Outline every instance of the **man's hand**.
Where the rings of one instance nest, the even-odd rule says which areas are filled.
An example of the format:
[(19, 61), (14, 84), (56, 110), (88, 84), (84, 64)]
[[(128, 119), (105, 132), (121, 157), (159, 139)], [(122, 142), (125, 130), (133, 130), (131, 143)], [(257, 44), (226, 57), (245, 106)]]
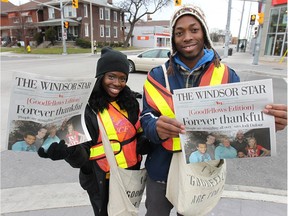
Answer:
[(166, 116), (160, 116), (157, 121), (156, 124), (156, 128), (159, 138), (163, 140), (169, 138), (178, 137), (179, 135), (179, 133), (184, 134), (185, 132), (185, 126), (183, 125), (175, 119), (170, 118)]
[(283, 130), (287, 125), (287, 105), (283, 104), (269, 104), (271, 105), (266, 105), (265, 109), (262, 111), (267, 114), (272, 115), (275, 117), (275, 121), (276, 131), (281, 130)]

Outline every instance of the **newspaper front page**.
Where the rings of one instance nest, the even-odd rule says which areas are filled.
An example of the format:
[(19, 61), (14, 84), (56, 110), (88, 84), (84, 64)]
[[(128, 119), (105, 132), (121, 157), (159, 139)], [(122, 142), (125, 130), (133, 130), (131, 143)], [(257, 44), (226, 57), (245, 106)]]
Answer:
[(95, 83), (96, 78), (74, 78), (52, 77), (20, 72), (16, 72), (13, 77), (8, 120), (8, 124), (9, 132), (7, 150), (36, 152), (42, 146), (46, 151), (52, 143), (62, 140), (69, 146), (80, 144), (91, 139), (84, 122), (84, 112), (86, 105)]
[(216, 86), (209, 86), (174, 90), (173, 98), (175, 113), (177, 120), (184, 124), (186, 128), (186, 134), (180, 136), (183, 155), (186, 163), (205, 162), (210, 160), (227, 159), (234, 158), (261, 157), (272, 156), (276, 154), (275, 128), (274, 117), (263, 113), (265, 105), (273, 103), (273, 96), (272, 79), (261, 80), (228, 84)]

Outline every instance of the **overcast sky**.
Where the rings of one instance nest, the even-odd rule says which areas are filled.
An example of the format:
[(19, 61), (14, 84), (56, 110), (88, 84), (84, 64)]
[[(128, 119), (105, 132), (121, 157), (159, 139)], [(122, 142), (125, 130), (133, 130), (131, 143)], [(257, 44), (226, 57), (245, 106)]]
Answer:
[[(225, 30), (226, 29), (228, 9), (228, 0), (182, 0), (182, 4), (192, 3), (201, 7), (206, 15), (208, 26), (210, 30), (217, 29)], [(232, 35), (237, 37), (239, 32), (241, 16), (243, 4), (244, 1), (240, 0), (232, 0), (232, 7), (230, 25), (230, 30), (232, 33)], [(246, 31), (247, 27), (250, 28), (249, 22), (251, 14), (258, 14), (258, 3), (252, 3), (247, 0), (245, 4), (240, 38), (244, 38), (248, 30)], [(173, 14), (174, 6), (172, 3), (171, 5), (151, 16), (153, 20), (170, 20), (171, 15)], [(9, 0), (14, 4), (19, 5), (19, 1), (22, 4), (30, 0)], [(119, 0), (113, 0), (113, 2), (117, 2)]]

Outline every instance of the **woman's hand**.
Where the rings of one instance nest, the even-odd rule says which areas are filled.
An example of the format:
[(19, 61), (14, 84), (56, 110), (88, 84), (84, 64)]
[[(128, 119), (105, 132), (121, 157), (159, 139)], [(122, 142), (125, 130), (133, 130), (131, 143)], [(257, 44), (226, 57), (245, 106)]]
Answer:
[(283, 130), (287, 125), (287, 105), (283, 104), (269, 104), (271, 105), (266, 105), (265, 109), (262, 111), (265, 113), (271, 115), (275, 117), (275, 121), (276, 131), (281, 130)]

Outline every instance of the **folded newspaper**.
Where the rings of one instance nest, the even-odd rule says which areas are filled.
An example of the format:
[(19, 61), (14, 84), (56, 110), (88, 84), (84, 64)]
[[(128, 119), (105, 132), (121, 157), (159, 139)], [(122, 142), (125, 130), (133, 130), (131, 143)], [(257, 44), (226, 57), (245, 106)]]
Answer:
[(209, 86), (174, 90), (173, 99), (175, 112), (177, 120), (184, 124), (186, 128), (186, 134), (180, 136), (183, 155), (186, 163), (205, 162), (211, 160), (239, 158), (272, 156), (276, 154), (275, 128), (274, 117), (263, 113), (265, 105), (273, 103), (273, 91), (271, 78), (265, 80), (261, 80), (228, 84), (216, 86)]
[(43, 76), (29, 73), (20, 72), (16, 72), (13, 77), (8, 120), (8, 124), (9, 132), (7, 149), (17, 151), (26, 151), (35, 152), (42, 146), (46, 151), (52, 143), (64, 140), (68, 146), (72, 146), (82, 143), (91, 139), (84, 122), (84, 112), (86, 105), (95, 83), (95, 78), (71, 78)]

